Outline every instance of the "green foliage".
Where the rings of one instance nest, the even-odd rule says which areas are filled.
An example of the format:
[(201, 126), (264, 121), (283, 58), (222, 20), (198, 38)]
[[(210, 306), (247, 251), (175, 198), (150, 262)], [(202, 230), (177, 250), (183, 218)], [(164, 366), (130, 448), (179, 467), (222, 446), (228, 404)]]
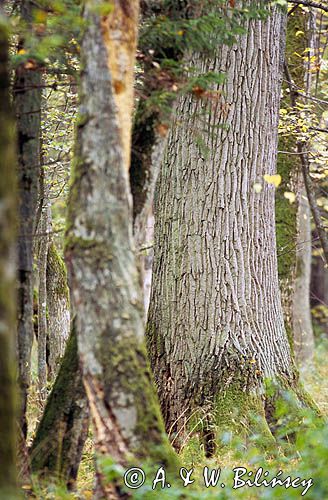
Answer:
[(64, 72), (75, 73), (77, 68), (77, 59), (79, 52), (78, 41), (80, 37), (82, 25), (82, 20), (80, 14), (80, 0), (40, 0), (38, 3), (34, 4), (30, 15), (22, 17), (15, 3), (10, 17), (13, 30), (16, 34), (19, 42), (18, 53), (13, 55), (12, 59), (14, 67), (20, 64), (31, 64), (35, 63), (39, 65), (53, 66), (53, 72)]

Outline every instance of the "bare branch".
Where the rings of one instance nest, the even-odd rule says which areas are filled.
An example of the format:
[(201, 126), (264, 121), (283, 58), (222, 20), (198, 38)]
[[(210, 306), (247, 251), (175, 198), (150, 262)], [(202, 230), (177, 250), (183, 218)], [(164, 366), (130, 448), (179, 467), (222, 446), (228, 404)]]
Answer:
[(316, 8), (322, 10), (326, 12), (328, 12), (328, 6), (320, 2), (316, 2), (311, 0), (294, 0), (290, 1), (290, 3), (298, 5), (304, 5), (304, 6)]

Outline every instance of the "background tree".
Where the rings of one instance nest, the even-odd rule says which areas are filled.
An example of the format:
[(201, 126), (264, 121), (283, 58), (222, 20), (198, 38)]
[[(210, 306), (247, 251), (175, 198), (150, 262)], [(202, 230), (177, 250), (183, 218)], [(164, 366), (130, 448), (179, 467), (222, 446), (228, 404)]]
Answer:
[[(282, 183), (276, 193), (276, 224), (279, 280), (282, 294), (282, 301), (286, 329), (292, 350), (297, 354), (298, 362), (302, 357), (309, 360), (313, 355), (313, 335), (310, 317), (310, 307), (309, 296), (311, 261), (311, 240), (310, 215), (302, 177), (300, 158), (297, 149), (299, 134), (295, 134), (295, 128), (299, 119), (298, 112), (290, 110), (290, 90), (287, 82), (283, 86), (283, 98), (281, 104), (281, 125), (278, 150), (277, 172), (281, 175)], [(309, 29), (312, 14), (295, 5), (288, 14), (286, 51), (285, 56), (285, 70), (294, 83), (300, 88), (309, 87), (310, 69), (307, 64), (314, 52), (309, 49), (313, 30)], [(301, 107), (300, 97), (295, 97)], [(300, 355), (301, 351), (306, 352), (305, 356)]]
[[(27, 430), (26, 414), (27, 394), (30, 383), (31, 361), (31, 351), (33, 339), (33, 254), (34, 235), (37, 225), (36, 219), (39, 191), (40, 163), (41, 92), (41, 73), (39, 65), (35, 59), (26, 60), (25, 57), (18, 66), (15, 72), (14, 93), (14, 103), (17, 120), (18, 152), (19, 221), (18, 242), (18, 327), (19, 378), (21, 391), (21, 410), (20, 415), (23, 434), (26, 436)], [(19, 1), (20, 18), (26, 29), (32, 30), (33, 12), (33, 2), (26, 0)], [(18, 51), (24, 56), (25, 48), (24, 36), (19, 41)]]
[(48, 398), (46, 407), (39, 425), (30, 451), (32, 471), (44, 480), (64, 482), (70, 490), (75, 488), (78, 471), (84, 444), (88, 433), (89, 423), (89, 407), (82, 379), (77, 352), (77, 343), (76, 332), (74, 326), (53, 388)]
[(9, 68), (9, 35), (8, 26), (5, 20), (1, 5), (0, 10), (0, 100), (1, 104), (0, 113), (1, 125), (0, 140), (0, 230), (1, 235), (0, 250), (0, 315), (1, 319), (0, 336), (0, 482), (0, 496), (9, 500), (18, 498), (16, 470), (16, 406), (17, 400), (15, 376), (15, 352), (16, 298), (15, 293), (16, 263), (16, 210), (17, 206), (16, 191), (16, 172), (15, 129), (10, 97)]

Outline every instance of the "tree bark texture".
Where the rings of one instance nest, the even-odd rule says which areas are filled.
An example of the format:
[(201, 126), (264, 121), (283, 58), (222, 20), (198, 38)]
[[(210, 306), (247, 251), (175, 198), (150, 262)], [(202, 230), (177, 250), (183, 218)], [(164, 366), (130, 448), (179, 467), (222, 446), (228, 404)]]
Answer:
[(67, 281), (67, 273), (65, 263), (59, 254), (54, 242), (51, 242), (48, 250), (46, 276), (47, 298), (47, 308), (48, 312), (47, 327), (47, 356), (48, 380), (53, 381), (57, 374), (62, 359), (64, 355), (66, 344), (69, 336), (70, 324), (70, 310), (69, 291)]
[[(155, 196), (155, 228), (153, 281), (147, 332), (148, 349), (167, 430), (177, 446), (195, 408), (200, 407), (217, 410), (219, 422), (232, 422), (235, 409), (245, 414), (254, 394), (260, 391), (264, 377), (283, 380), (290, 385), (296, 380), (284, 324), (278, 282), (274, 210), (274, 187), (263, 181), (263, 174), (274, 174), (276, 170), (277, 133), (282, 63), (285, 31), (285, 14), (274, 9), (266, 21), (248, 21), (245, 34), (231, 47), (219, 47), (214, 61), (195, 55), (190, 63), (202, 73), (211, 70), (226, 73), (226, 82), (218, 88), (220, 98), (206, 101), (188, 96), (181, 98), (169, 138), (168, 145)], [(254, 183), (263, 183), (263, 190), (258, 194), (254, 189)], [(263, 415), (263, 405), (261, 401), (255, 411)]]
[(9, 85), (9, 67), (8, 54), (9, 48), (8, 29), (0, 7), (0, 100), (1, 104), (0, 113), (1, 128), (0, 133), (0, 280), (0, 385), (1, 389), (0, 394), (0, 497), (10, 500), (19, 497), (16, 488), (17, 481), (16, 472), (16, 433), (17, 429), (16, 398), (15, 341), (16, 323), (16, 296), (15, 292), (16, 284), (16, 233), (15, 229), (17, 224), (16, 215), (17, 202), (16, 193), (16, 175), (15, 171), (17, 163), (15, 145), (15, 129), (10, 100)]
[[(14, 87), (14, 103), (17, 120), (18, 148), (19, 223), (18, 234), (18, 343), (19, 377), (21, 392), (21, 422), (23, 433), (26, 437), (27, 427), (25, 412), (26, 414), (27, 393), (30, 382), (30, 361), (33, 336), (33, 239), (36, 227), (36, 216), (38, 197), (40, 169), (40, 143), (41, 73), (37, 64), (22, 64), (16, 69)], [(20, 4), (20, 13), (22, 21), (30, 25), (32, 21), (33, 3), (28, 0), (23, 0)], [(24, 46), (24, 41), (20, 41), (20, 48)]]
[(44, 478), (63, 481), (70, 489), (74, 489), (84, 444), (88, 433), (89, 423), (89, 407), (82, 380), (78, 357), (76, 332), (74, 326), (68, 342), (63, 360), (53, 388), (48, 398), (45, 410), (31, 448), (31, 470)]
[[(112, 13), (101, 18), (92, 9), (98, 2), (87, 2), (83, 13), (87, 26), (82, 45), (83, 62), (80, 117), (78, 128), (78, 144), (69, 203), (69, 216), (66, 257), (69, 273), (72, 303), (76, 314), (79, 353), (95, 431), (95, 441), (97, 452), (111, 456), (117, 463), (126, 464), (128, 454), (141, 458), (151, 457), (155, 463), (159, 460), (172, 464), (175, 460), (173, 452), (166, 441), (158, 405), (147, 362), (144, 341), (142, 296), (133, 248), (131, 195), (129, 185), (131, 119), (133, 106), (133, 80), (138, 14), (138, 1), (116, 2)], [(104, 486), (104, 497), (119, 495), (117, 488)]]

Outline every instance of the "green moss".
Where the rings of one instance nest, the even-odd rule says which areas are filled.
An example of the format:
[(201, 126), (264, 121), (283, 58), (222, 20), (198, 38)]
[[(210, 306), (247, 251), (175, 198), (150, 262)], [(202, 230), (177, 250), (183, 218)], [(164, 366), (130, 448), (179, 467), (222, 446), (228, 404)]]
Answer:
[(70, 411), (72, 400), (76, 395), (76, 374), (79, 370), (78, 364), (77, 341), (75, 329), (73, 329), (67, 344), (64, 357), (55, 384), (49, 397), (47, 403), (42, 419), (38, 427), (36, 435), (31, 448), (31, 470), (38, 473), (47, 471), (55, 474), (56, 477), (60, 477), (61, 470), (65, 461), (65, 457), (63, 453), (63, 444), (60, 438), (60, 434), (65, 427), (65, 420)]
[(218, 442), (220, 442), (222, 436), (227, 432), (244, 440), (246, 440), (251, 436), (259, 437), (258, 443), (261, 449), (270, 450), (274, 443), (274, 439), (267, 423), (264, 411), (264, 402), (262, 397), (259, 393), (245, 391), (237, 384), (232, 384), (225, 390), (218, 393), (216, 400), (216, 410), (217, 414), (216, 421), (218, 437)]
[(133, 398), (133, 404), (137, 411), (137, 422), (134, 430), (138, 443), (135, 450), (131, 450), (134, 456), (142, 460), (148, 460), (155, 464), (163, 464), (169, 472), (175, 473), (178, 469), (178, 459), (170, 444), (166, 435), (156, 393), (147, 359), (145, 346), (132, 337), (127, 340), (122, 337), (116, 339), (114, 334), (109, 337), (114, 340), (108, 341), (109, 336), (107, 331), (106, 341), (102, 342), (102, 347), (100, 355), (104, 369), (104, 383), (110, 392), (111, 382), (115, 376), (116, 386), (120, 388), (120, 392)]
[[(291, 313), (293, 284), (296, 277), (297, 262), (296, 247), (298, 232), (298, 203), (291, 204), (284, 196), (284, 192), (296, 192), (298, 188), (297, 178), (300, 174), (300, 160), (297, 154), (278, 153), (277, 172), (281, 175), (282, 181), (281, 185), (276, 192), (276, 232), (278, 263), (278, 270), (284, 313), (285, 324), (290, 346), (293, 351), (293, 330)], [(298, 86), (303, 87), (305, 70), (303, 60), (296, 54), (302, 54), (306, 46), (306, 36), (295, 36), (296, 32), (306, 33), (306, 15), (302, 8), (297, 8), (288, 20), (286, 57), (290, 73), (293, 80)], [(287, 135), (280, 136), (278, 150), (286, 152), (297, 153), (297, 134), (293, 131)], [(286, 97), (282, 98), (281, 107), (287, 109), (290, 105), (290, 95), (283, 88)]]
[(69, 300), (69, 289), (67, 283), (67, 272), (66, 267), (64, 261), (61, 257), (54, 243), (52, 242), (49, 247), (48, 253), (47, 268), (47, 275), (52, 283), (55, 278), (56, 282), (56, 289), (55, 291), (57, 296), (65, 297), (68, 302)]

